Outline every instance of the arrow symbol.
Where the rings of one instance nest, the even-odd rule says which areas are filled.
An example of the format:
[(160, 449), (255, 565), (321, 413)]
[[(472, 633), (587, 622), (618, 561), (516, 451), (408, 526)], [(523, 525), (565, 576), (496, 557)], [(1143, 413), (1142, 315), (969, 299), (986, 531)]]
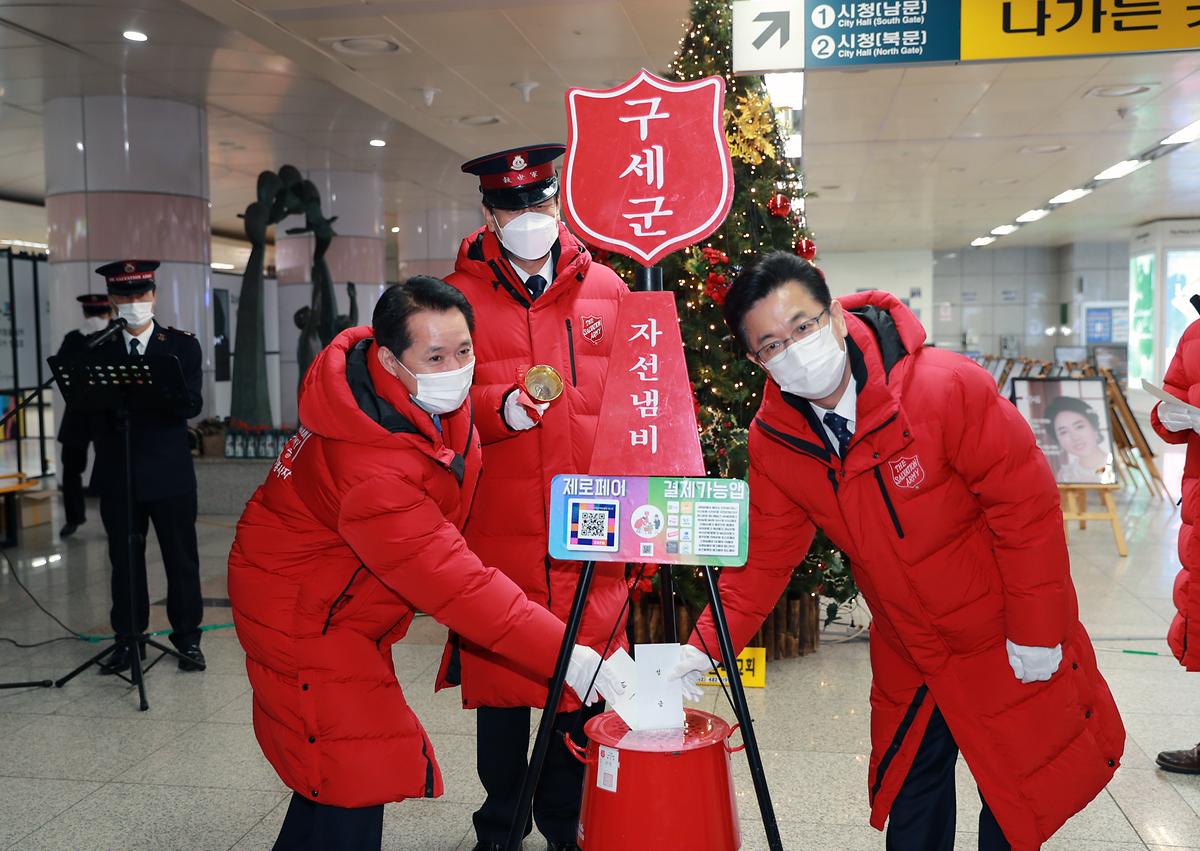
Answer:
[(765, 22), (767, 25), (758, 37), (754, 40), (753, 45), (755, 49), (761, 49), (777, 31), (780, 35), (780, 48), (786, 46), (790, 39), (790, 11), (777, 11), (775, 12), (763, 12), (753, 19), (755, 23)]

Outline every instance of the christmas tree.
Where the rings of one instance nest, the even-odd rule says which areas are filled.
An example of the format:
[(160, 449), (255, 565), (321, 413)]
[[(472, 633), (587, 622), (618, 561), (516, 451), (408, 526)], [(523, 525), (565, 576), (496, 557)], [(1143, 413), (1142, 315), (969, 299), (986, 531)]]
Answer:
[[(683, 340), (695, 394), (702, 449), (709, 476), (746, 478), (748, 429), (758, 407), (765, 374), (742, 355), (725, 326), (721, 312), (726, 293), (741, 267), (763, 253), (788, 249), (812, 261), (816, 248), (805, 220), (803, 181), (785, 154), (785, 128), (790, 128), (790, 116), (786, 110), (776, 115), (762, 77), (732, 75), (732, 14), (730, 0), (693, 0), (689, 23), (666, 77), (683, 82), (720, 74), (726, 83), (725, 124), (733, 164), (735, 193), (731, 211), (721, 228), (702, 245), (670, 255), (661, 262), (666, 285), (676, 293)], [(826, 619), (833, 619), (838, 605), (857, 596), (846, 562), (820, 533), (809, 554), (796, 571), (787, 594), (794, 597), (818, 594), (831, 598)], [(697, 573), (677, 570), (681, 596), (693, 607), (702, 605), (706, 595)], [(634, 262), (612, 254), (601, 257), (632, 282)]]

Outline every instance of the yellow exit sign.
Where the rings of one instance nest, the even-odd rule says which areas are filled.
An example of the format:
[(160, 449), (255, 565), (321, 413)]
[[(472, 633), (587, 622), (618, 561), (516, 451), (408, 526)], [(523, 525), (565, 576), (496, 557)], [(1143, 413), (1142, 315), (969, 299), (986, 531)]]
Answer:
[(1200, 0), (961, 0), (961, 61), (1165, 51), (1200, 48)]
[[(744, 649), (737, 659), (737, 663), (743, 687), (752, 688), (765, 688), (766, 649), (761, 647)], [(710, 672), (699, 680), (700, 685), (713, 686), (719, 686), (720, 682), (715, 672)], [(725, 676), (724, 668), (720, 667), (721, 676)]]

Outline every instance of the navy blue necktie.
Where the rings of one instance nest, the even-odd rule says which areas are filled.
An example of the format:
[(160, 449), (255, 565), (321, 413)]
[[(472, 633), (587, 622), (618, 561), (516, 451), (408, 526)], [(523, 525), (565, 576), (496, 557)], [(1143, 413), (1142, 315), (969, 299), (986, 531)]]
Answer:
[(139, 357), (141, 353), (139, 352), (140, 342), (137, 338), (131, 338), (129, 345), (129, 353), (131, 357)]
[(540, 275), (531, 275), (526, 282), (526, 286), (532, 297), (535, 300), (543, 294), (547, 283), (545, 278)]
[(434, 425), (439, 434), (442, 434), (442, 430), (441, 417), (436, 414), (432, 414), (431, 418)]
[(828, 411), (824, 415), (823, 420), (825, 424), (837, 438), (839, 457), (845, 457), (847, 448), (852, 438), (852, 433), (848, 426), (849, 421), (844, 417), (832, 411)]

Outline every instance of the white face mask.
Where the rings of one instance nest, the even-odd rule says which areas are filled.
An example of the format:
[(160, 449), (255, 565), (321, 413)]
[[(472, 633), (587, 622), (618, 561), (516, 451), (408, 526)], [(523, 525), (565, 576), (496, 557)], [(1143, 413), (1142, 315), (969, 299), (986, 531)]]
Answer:
[(109, 318), (100, 316), (88, 316), (83, 319), (81, 327), (82, 333), (86, 335), (97, 333), (105, 329), (109, 323)]
[(549, 254), (558, 236), (558, 222), (556, 217), (530, 211), (521, 214), (507, 224), (499, 228), (499, 238), (502, 245), (518, 258), (530, 261), (538, 260)]
[(475, 363), (474, 359), (464, 367), (453, 371), (432, 373), (414, 373), (396, 358), (397, 363), (417, 381), (417, 392), (412, 397), (415, 403), (428, 413), (440, 415), (455, 411), (463, 404), (469, 392), (472, 382)]
[(847, 353), (839, 344), (833, 332), (832, 318), (829, 323), (812, 335), (791, 343), (782, 352), (763, 364), (782, 390), (800, 397), (813, 400), (826, 398), (836, 391), (845, 375)]
[(118, 316), (126, 320), (130, 328), (137, 328), (147, 324), (154, 318), (154, 303), (148, 301), (119, 304), (117, 308)]

